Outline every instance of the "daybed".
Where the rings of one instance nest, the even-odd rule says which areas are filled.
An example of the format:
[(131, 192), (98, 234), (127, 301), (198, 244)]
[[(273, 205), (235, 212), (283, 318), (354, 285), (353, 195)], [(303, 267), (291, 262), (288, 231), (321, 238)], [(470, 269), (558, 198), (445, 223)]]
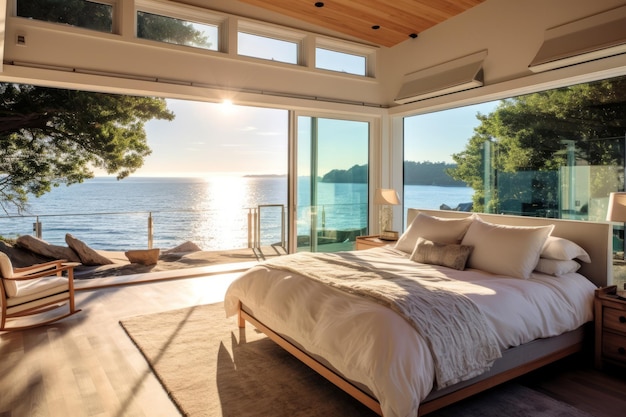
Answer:
[(607, 285), (610, 271), (610, 224), (524, 217), (410, 209), (407, 230), (394, 245), (366, 250), (329, 254), (300, 253), (271, 260), (252, 268), (230, 285), (225, 298), (226, 315), (238, 314), (241, 328), (248, 321), (298, 358), (379, 414), (388, 417), (422, 415), (581, 350), (585, 335), (584, 326), (593, 319), (593, 296), (595, 287)]

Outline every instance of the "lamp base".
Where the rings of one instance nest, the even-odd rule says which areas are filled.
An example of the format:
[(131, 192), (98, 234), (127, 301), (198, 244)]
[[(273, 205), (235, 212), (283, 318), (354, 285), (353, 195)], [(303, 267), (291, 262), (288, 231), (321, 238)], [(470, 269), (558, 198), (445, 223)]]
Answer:
[(379, 215), (379, 232), (381, 236), (388, 232), (392, 227), (392, 218), (393, 214), (391, 206), (385, 205), (380, 208)]

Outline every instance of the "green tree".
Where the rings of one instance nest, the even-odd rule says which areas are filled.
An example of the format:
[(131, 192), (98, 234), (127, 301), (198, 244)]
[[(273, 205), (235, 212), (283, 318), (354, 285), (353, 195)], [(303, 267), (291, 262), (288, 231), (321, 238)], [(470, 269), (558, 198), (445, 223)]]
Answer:
[[(93, 177), (93, 168), (101, 168), (121, 179), (142, 166), (144, 158), (150, 154), (143, 125), (153, 118), (171, 120), (175, 117), (168, 111), (163, 99), (135, 97), (4, 84), (0, 84), (0, 96), (2, 103), (0, 110), (0, 205), (6, 213), (10, 203), (20, 211), (24, 208), (29, 194), (40, 196), (63, 183), (69, 185)], [(17, 16), (112, 33), (115, 9), (110, 4), (81, 0), (17, 0)], [(172, 43), (207, 48), (211, 45), (206, 36), (191, 23), (183, 20), (141, 12), (138, 16), (138, 37)]]
[(347, 170), (335, 169), (331, 170), (322, 177), (321, 182), (332, 183), (367, 183), (368, 179), (368, 164), (360, 165), (356, 164)]
[(113, 25), (113, 9), (110, 5), (94, 2), (82, 0), (17, 0), (17, 15), (34, 19), (80, 27), (95, 30), (106, 32), (111, 32)]
[(200, 31), (196, 30), (191, 23), (179, 19), (143, 12), (139, 12), (137, 18), (137, 35), (139, 38), (155, 40), (169, 43), (209, 49), (212, 45), (208, 38)]
[(409, 161), (404, 161), (404, 182), (406, 185), (451, 186), (461, 187), (466, 185), (464, 182), (453, 179), (448, 173), (448, 169), (455, 167), (455, 164), (448, 164), (444, 162), (437, 162), (425, 161), (421, 162)]
[[(622, 165), (624, 157), (623, 139), (626, 132), (626, 77), (581, 84), (502, 100), (495, 111), (488, 115), (477, 114), (480, 123), (463, 151), (452, 156), (458, 166), (447, 170), (453, 178), (464, 181), (476, 191), (473, 200), (475, 211), (495, 212), (500, 202), (497, 195), (489, 196), (489, 205), (485, 206), (486, 194), (491, 188), (483, 182), (490, 177), (485, 172), (516, 173), (521, 171), (554, 172), (567, 165), (572, 155), (577, 164), (596, 165)], [(614, 186), (617, 177), (600, 176), (592, 179), (592, 192), (604, 192), (609, 185)], [(538, 180), (533, 182), (536, 186), (536, 193), (546, 193), (545, 181)], [(525, 199), (520, 194), (530, 190), (520, 188), (507, 197)], [(545, 195), (541, 198), (557, 198)]]
[(122, 179), (142, 166), (145, 158), (152, 152), (148, 146), (144, 124), (151, 119), (173, 120), (175, 115), (168, 110), (164, 99), (46, 88), (35, 86), (0, 83), (0, 205), (6, 213), (10, 205), (23, 211), (29, 195), (40, 196), (61, 184), (71, 185), (93, 177), (93, 168), (99, 168)]

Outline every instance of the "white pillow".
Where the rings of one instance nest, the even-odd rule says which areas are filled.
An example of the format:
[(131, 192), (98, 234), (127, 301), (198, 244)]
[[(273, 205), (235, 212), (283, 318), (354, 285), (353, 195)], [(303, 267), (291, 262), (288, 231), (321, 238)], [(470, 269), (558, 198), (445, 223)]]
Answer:
[(535, 271), (550, 275), (559, 276), (574, 272), (576, 272), (581, 266), (579, 263), (573, 260), (558, 260), (542, 258), (540, 258), (535, 268)]
[(395, 248), (404, 252), (411, 254), (415, 247), (418, 237), (435, 242), (440, 243), (458, 244), (461, 240), (473, 220), (474, 215), (459, 219), (450, 219), (431, 216), (422, 213), (418, 213), (405, 232), (401, 235), (396, 244)]
[(544, 244), (554, 227), (553, 225), (534, 227), (511, 226), (492, 224), (477, 217), (470, 226), (461, 243), (462, 245), (473, 246), (473, 250), (468, 260), (468, 267), (478, 269), (495, 274), (525, 279), (529, 278), (532, 272), (537, 264)]
[(590, 263), (591, 261), (590, 257), (584, 249), (575, 243), (569, 240), (560, 237), (550, 236), (545, 243), (541, 255), (542, 258), (558, 260), (569, 260), (578, 259), (583, 262)]

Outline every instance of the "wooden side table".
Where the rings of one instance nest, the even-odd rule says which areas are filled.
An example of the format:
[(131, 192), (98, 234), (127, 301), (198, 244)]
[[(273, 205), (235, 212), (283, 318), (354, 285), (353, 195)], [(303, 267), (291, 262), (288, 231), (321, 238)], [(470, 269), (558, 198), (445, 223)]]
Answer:
[(385, 246), (391, 244), (395, 244), (396, 241), (383, 240), (379, 238), (379, 235), (371, 235), (367, 236), (356, 236), (355, 249), (358, 250), (370, 249), (372, 248)]
[(594, 363), (597, 369), (602, 369), (604, 365), (614, 365), (626, 367), (626, 301), (622, 298), (618, 298), (616, 285), (596, 289), (594, 302), (595, 324), (595, 359)]

